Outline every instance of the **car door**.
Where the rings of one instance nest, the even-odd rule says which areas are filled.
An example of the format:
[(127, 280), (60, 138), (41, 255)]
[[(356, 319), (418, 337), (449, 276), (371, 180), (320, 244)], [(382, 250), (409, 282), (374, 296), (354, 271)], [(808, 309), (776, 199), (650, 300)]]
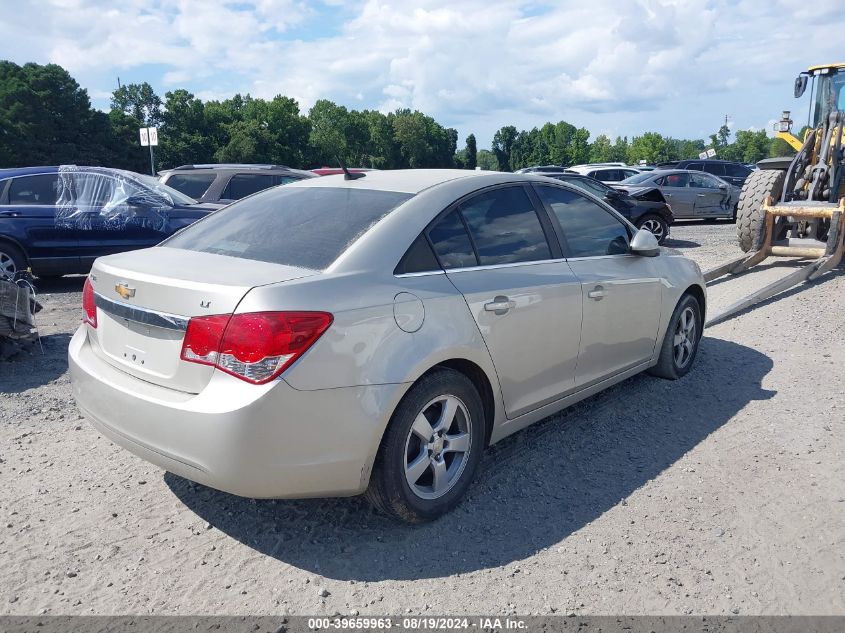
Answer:
[(582, 328), (575, 380), (576, 388), (586, 387), (604, 379), (647, 362), (653, 357), (659, 324), (662, 299), (662, 280), (656, 259), (629, 254), (629, 244), (634, 229), (609, 209), (581, 194), (558, 187), (542, 185), (536, 187), (541, 200), (547, 205), (562, 234), (565, 254), (570, 267), (582, 286)]
[(59, 201), (64, 222), (77, 226), (79, 238), (79, 256), (83, 265), (90, 266), (97, 257), (114, 253), (153, 246), (164, 239), (170, 206), (168, 202), (125, 177), (94, 172), (74, 171), (63, 176), (71, 182), (71, 195), (65, 200)]
[(510, 185), (482, 191), (466, 199), (443, 215), (428, 231), (428, 237), (448, 277), (464, 297), (488, 348), (499, 378), (506, 414), (511, 418), (555, 400), (574, 388), (581, 319), (581, 284), (562, 257), (549, 218), (534, 206), (529, 188), (522, 185)]
[(697, 217), (713, 217), (726, 214), (726, 201), (730, 195), (730, 186), (704, 173), (690, 173), (689, 190), (695, 194), (694, 207), (694, 212)]
[(695, 199), (695, 193), (688, 188), (690, 174), (683, 172), (679, 173), (671, 173), (656, 179), (655, 182), (660, 188), (662, 194), (671, 208), (675, 218), (684, 218), (695, 217), (694, 205)]
[(10, 179), (0, 199), (0, 225), (8, 227), (8, 233), (22, 245), (36, 270), (48, 273), (75, 272), (78, 267), (78, 237), (76, 231), (57, 222), (56, 207), (61, 182), (57, 173), (17, 176)]

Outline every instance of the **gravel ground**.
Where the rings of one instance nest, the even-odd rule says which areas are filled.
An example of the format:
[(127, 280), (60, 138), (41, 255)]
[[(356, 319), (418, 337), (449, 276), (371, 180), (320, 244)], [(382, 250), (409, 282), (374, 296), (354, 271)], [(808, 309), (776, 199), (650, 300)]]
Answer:
[[(486, 453), (481, 474), (457, 512), (418, 528), (396, 525), (374, 514), (360, 500), (258, 501), (230, 496), (162, 472), (105, 440), (77, 414), (71, 398), (65, 355), (69, 338), (79, 321), (81, 277), (42, 283), (44, 353), (0, 364), (0, 559), (3, 571), (1, 614), (355, 614), (452, 613), (713, 614), (845, 614), (845, 327), (845, 276), (840, 272), (817, 284), (790, 292), (706, 331), (694, 371), (677, 383), (639, 375), (503, 441)], [(732, 224), (687, 224), (674, 227), (671, 243), (705, 267), (736, 255)], [(782, 263), (711, 288), (710, 303), (713, 308), (788, 271)]]

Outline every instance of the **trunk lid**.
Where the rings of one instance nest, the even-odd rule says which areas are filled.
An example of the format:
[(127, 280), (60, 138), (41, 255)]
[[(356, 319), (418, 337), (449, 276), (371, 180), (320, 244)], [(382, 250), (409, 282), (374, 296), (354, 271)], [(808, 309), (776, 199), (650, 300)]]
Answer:
[(97, 328), (90, 331), (94, 351), (107, 362), (132, 375), (149, 382), (188, 393), (197, 393), (208, 383), (214, 370), (211, 366), (181, 361), (180, 355), (187, 322), (191, 317), (232, 313), (246, 293), (254, 287), (319, 274), (314, 270), (208, 253), (164, 247), (155, 247), (98, 258), (92, 268), (91, 279), (97, 305)]

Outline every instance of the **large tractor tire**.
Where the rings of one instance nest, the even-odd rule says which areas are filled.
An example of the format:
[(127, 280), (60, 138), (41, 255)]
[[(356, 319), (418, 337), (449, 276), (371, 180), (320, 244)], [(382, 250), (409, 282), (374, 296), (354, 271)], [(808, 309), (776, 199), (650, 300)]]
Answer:
[(764, 227), (764, 215), (763, 204), (770, 195), (775, 202), (779, 200), (782, 193), (786, 172), (782, 170), (759, 170), (753, 172), (747, 177), (740, 194), (736, 215), (736, 228), (740, 249), (745, 252), (759, 248), (762, 242)]

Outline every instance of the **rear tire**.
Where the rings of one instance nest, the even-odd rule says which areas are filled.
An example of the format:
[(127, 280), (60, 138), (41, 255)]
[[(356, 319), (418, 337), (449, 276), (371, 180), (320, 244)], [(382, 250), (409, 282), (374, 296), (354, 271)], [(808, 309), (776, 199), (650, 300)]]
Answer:
[(652, 233), (657, 239), (658, 243), (662, 245), (665, 241), (669, 233), (669, 227), (667, 222), (661, 217), (655, 214), (647, 214), (638, 220), (636, 227), (639, 229), (645, 229)]
[(406, 394), (392, 416), (375, 461), (366, 497), (379, 510), (397, 520), (412, 523), (430, 521), (453, 509), (460, 501), (474, 478), (485, 444), (485, 424), (481, 397), (471, 381), (462, 373), (444, 367), (425, 375)]
[(27, 261), (23, 252), (11, 243), (0, 241), (0, 276), (12, 276), (27, 269)]
[(757, 170), (748, 176), (741, 191), (736, 213), (736, 228), (740, 249), (744, 252), (758, 249), (762, 243), (765, 224), (764, 217), (763, 204), (770, 195), (774, 201), (779, 200), (782, 193), (786, 172), (779, 170)]
[(702, 314), (700, 304), (694, 296), (687, 294), (681, 298), (672, 315), (663, 340), (657, 365), (649, 369), (650, 374), (663, 378), (673, 380), (680, 378), (688, 373), (694, 363), (703, 329)]

